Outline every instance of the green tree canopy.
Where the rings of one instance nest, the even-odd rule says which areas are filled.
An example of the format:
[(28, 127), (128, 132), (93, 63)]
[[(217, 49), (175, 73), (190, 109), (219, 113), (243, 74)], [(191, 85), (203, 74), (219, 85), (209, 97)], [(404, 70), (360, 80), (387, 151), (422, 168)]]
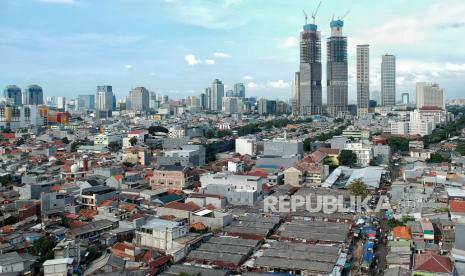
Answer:
[(31, 250), (33, 254), (39, 256), (40, 260), (43, 261), (47, 260), (52, 259), (54, 258), (54, 254), (53, 249), (54, 248), (56, 244), (54, 240), (50, 237), (46, 236), (34, 241)]
[(131, 146), (135, 146), (136, 145), (138, 141), (137, 137), (133, 136), (135, 137), (133, 137), (129, 139), (129, 144), (130, 142)]
[(359, 179), (355, 179), (352, 183), (351, 182), (347, 188), (350, 193), (355, 196), (360, 196), (364, 199), (368, 194), (369, 193), (367, 187), (360, 177)]
[(149, 134), (153, 135), (158, 132), (168, 133), (169, 131), (168, 129), (162, 126), (150, 126), (148, 129)]
[(339, 155), (338, 159), (340, 164), (346, 166), (352, 166), (356, 164), (357, 162), (357, 156), (353, 151), (349, 150), (342, 150)]

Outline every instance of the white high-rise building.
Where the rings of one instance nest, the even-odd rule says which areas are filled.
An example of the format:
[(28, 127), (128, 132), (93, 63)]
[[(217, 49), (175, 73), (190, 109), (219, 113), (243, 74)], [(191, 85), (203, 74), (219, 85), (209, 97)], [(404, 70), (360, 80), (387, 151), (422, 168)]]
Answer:
[(130, 91), (129, 97), (131, 110), (136, 111), (140, 111), (144, 112), (149, 110), (150, 106), (150, 95), (148, 90), (144, 87), (136, 87)]
[(394, 106), (396, 102), (396, 63), (394, 55), (386, 54), (382, 56), (381, 71), (381, 106)]
[(241, 97), (223, 97), (222, 102), (222, 111), (226, 114), (242, 113), (243, 111), (243, 102)]
[(113, 108), (113, 97), (112, 86), (97, 86), (97, 91), (95, 99), (95, 107), (97, 110), (104, 111), (112, 110)]
[(425, 107), (432, 107), (436, 108), (445, 109), (444, 93), (444, 89), (439, 87), (439, 85), (434, 83), (418, 82), (416, 85), (416, 105), (418, 109)]
[(300, 85), (299, 86), (300, 80), (300, 72), (295, 72), (294, 78), (292, 81), (291, 101), (291, 109), (294, 114), (297, 114), (299, 111), (299, 105), (300, 89), (299, 91)]
[(369, 86), (369, 45), (357, 45), (356, 57), (357, 59), (357, 115), (362, 116), (368, 113), (370, 95)]
[(56, 98), (56, 105), (58, 109), (65, 109), (66, 103), (66, 99), (67, 98), (63, 97), (60, 96)]

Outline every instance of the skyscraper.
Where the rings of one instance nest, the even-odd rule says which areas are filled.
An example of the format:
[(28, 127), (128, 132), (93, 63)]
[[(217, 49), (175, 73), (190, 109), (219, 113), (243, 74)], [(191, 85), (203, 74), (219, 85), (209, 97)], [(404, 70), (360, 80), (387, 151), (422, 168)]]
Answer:
[(402, 104), (406, 104), (406, 105), (410, 103), (409, 97), (409, 93), (402, 93), (401, 98), (402, 100)]
[(9, 85), (5, 87), (4, 92), (4, 98), (9, 99), (11, 104), (15, 105), (16, 106), (20, 106), (22, 103), (22, 97), (21, 90), (18, 86), (14, 85)]
[(236, 83), (234, 86), (234, 96), (236, 97), (245, 98), (245, 87), (243, 83)]
[(432, 107), (436, 108), (445, 109), (444, 93), (444, 89), (439, 87), (439, 85), (435, 83), (418, 82), (416, 85), (416, 106), (419, 110), (424, 107)]
[(369, 45), (357, 45), (356, 55), (357, 63), (357, 115), (362, 116), (368, 113), (370, 96), (369, 85)]
[(396, 63), (394, 55), (386, 54), (382, 56), (381, 71), (381, 106), (394, 106), (396, 102)]
[(113, 97), (112, 86), (97, 86), (97, 92), (95, 98), (96, 104), (95, 102), (95, 107), (97, 110), (104, 111), (108, 111), (113, 109)]
[(292, 81), (291, 103), (291, 109), (293, 114), (297, 114), (299, 111), (299, 107), (300, 87), (300, 72), (295, 72), (294, 77), (294, 78)]
[(210, 110), (212, 109), (211, 104), (212, 100), (211, 99), (212, 95), (212, 91), (211, 87), (207, 87), (205, 90), (206, 100), (205, 98), (206, 102), (205, 108), (206, 110)]
[(214, 111), (221, 111), (222, 109), (222, 99), (224, 96), (224, 85), (220, 80), (216, 79), (215, 79), (212, 84), (211, 93), (211, 110)]
[(42, 88), (38, 85), (29, 85), (24, 91), (22, 101), (24, 105), (42, 105), (43, 103), (43, 92)]
[(65, 109), (66, 103), (66, 98), (61, 96), (60, 96), (56, 98), (57, 102), (56, 107), (59, 109)]
[(322, 92), (321, 79), (322, 75), (321, 56), (321, 37), (320, 33), (317, 29), (317, 25), (313, 24), (306, 24), (303, 26), (303, 30), (300, 34), (300, 64), (299, 95), (299, 113), (303, 115), (321, 114), (322, 108)]
[(149, 96), (150, 98), (149, 91), (144, 87), (137, 87), (133, 89), (132, 89), (129, 94), (129, 98), (131, 105), (131, 110), (144, 112), (148, 111), (150, 107), (150, 101)]
[(331, 37), (328, 38), (327, 43), (327, 97), (328, 113), (332, 116), (337, 117), (342, 116), (347, 113), (348, 97), (348, 74), (347, 51), (347, 38), (343, 36), (342, 32), (343, 26), (343, 21), (339, 19), (340, 20), (332, 20), (330, 24), (331, 30)]
[(205, 110), (207, 105), (207, 98), (206, 93), (201, 93), (200, 96), (200, 108), (201, 110)]
[(79, 107), (83, 107), (87, 109), (94, 109), (95, 107), (95, 95), (78, 95), (78, 97)]

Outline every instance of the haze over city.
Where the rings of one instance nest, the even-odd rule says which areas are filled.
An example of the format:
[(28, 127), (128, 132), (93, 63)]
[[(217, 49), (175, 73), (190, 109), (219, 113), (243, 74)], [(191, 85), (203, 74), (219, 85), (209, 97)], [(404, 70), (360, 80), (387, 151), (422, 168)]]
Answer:
[[(291, 81), (299, 65), (299, 34), (305, 22), (303, 8), (310, 15), (318, 5), (318, 1), (246, 1), (236, 0), (214, 1), (143, 1), (37, 0), (17, 1), (7, 0), (0, 3), (0, 88), (13, 83), (23, 88), (32, 83), (41, 85), (45, 95), (75, 97), (79, 94), (94, 94), (96, 85), (112, 85), (117, 98), (124, 98), (134, 86), (143, 86), (154, 92), (176, 98), (200, 94), (216, 78), (221, 79), (229, 90), (236, 82), (244, 82), (248, 96), (287, 99), (291, 97)], [(415, 94), (415, 83), (419, 81), (437, 82), (444, 88), (447, 99), (463, 96), (465, 81), (465, 52), (460, 45), (465, 45), (465, 1), (397, 1), (340, 1), (328, 0), (321, 3), (315, 22), (321, 32), (323, 75), (322, 79), (326, 80), (326, 40), (330, 35), (329, 22), (348, 13), (344, 19), (344, 34), (347, 38), (349, 103), (356, 102), (355, 51), (357, 44), (370, 44), (370, 91), (379, 91), (381, 56), (386, 53), (396, 55), (397, 101), (405, 91), (413, 98)], [(326, 97), (326, 85), (323, 81), (323, 102)]]

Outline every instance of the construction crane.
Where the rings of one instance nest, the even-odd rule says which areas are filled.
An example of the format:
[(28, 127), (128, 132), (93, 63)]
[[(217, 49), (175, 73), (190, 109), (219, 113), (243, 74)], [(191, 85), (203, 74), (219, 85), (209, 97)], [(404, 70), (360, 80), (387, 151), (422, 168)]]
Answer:
[(317, 7), (313, 13), (312, 12), (312, 16), (313, 24), (315, 24), (315, 19), (319, 9), (321, 5), (322, 1), (320, 1)]
[(305, 18), (305, 25), (307, 25), (307, 21), (308, 17), (307, 12), (306, 14), (305, 10), (302, 10)]
[(343, 16), (339, 18), (339, 20), (343, 20), (350, 12), (350, 10), (348, 10)]

